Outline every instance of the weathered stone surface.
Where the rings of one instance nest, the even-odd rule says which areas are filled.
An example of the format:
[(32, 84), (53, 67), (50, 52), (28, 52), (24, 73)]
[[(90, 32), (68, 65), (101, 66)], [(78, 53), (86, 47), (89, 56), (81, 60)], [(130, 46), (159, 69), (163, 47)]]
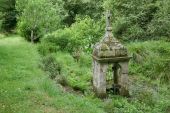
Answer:
[[(129, 94), (128, 91), (128, 64), (130, 57), (128, 56), (128, 52), (126, 48), (116, 39), (113, 37), (111, 24), (111, 15), (112, 14), (108, 13), (106, 18), (106, 22), (107, 26), (106, 27), (106, 32), (103, 39), (98, 43), (94, 46), (93, 55), (93, 86), (96, 93), (98, 97), (102, 97), (100, 98), (106, 97), (106, 72), (109, 64), (112, 64), (113, 66), (113, 72), (114, 84), (116, 84), (112, 86), (120, 86), (119, 89), (120, 95), (126, 96)], [(118, 69), (120, 69), (120, 74), (118, 74)]]
[(128, 87), (129, 86), (128, 82), (129, 84), (128, 79), (128, 62), (120, 62), (119, 65), (121, 66), (121, 70), (118, 80), (118, 82), (121, 86), (120, 90), (120, 94), (124, 96), (129, 96)]
[(105, 97), (106, 95), (106, 79), (107, 65), (98, 63), (99, 62), (94, 61), (93, 64), (93, 76), (94, 74), (93, 79), (93, 84), (94, 90), (95, 90), (97, 95), (100, 97)]

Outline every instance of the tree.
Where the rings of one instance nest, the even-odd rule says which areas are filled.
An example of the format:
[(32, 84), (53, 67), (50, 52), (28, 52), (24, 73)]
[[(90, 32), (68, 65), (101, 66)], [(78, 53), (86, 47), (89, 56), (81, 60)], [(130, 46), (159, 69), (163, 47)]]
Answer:
[(62, 26), (61, 23), (65, 13), (62, 9), (62, 4), (55, 3), (50, 0), (35, 0), (25, 1), (27, 2), (26, 6), (22, 6), (24, 9), (21, 10), (19, 5), (23, 5), (22, 0), (18, 0), (17, 3), (17, 5), (18, 11), (22, 11), (18, 14), (20, 14), (19, 19), (18, 27), (19, 33), (23, 36), (28, 40), (32, 42), (34, 42), (36, 41), (45, 34), (53, 31), (56, 30)]
[(102, 12), (103, 14), (103, 9), (102, 4), (103, 0), (63, 0), (64, 2), (64, 9), (68, 12), (68, 16), (66, 17), (64, 21), (67, 25), (71, 26), (72, 23), (76, 22), (76, 15), (80, 15), (85, 16), (87, 15), (94, 19), (100, 19)]
[(114, 33), (116, 37), (127, 41), (132, 40), (130, 41), (137, 40), (147, 40), (152, 38), (153, 39), (158, 39), (163, 36), (168, 37), (170, 36), (170, 30), (168, 29), (170, 24), (170, 8), (170, 4), (169, 0), (107, 0), (103, 3), (104, 8), (107, 9), (111, 10), (113, 14), (113, 27)]
[(151, 33), (152, 37), (156, 37), (154, 38), (160, 37), (165, 37), (170, 38), (170, 28), (169, 30), (170, 26), (170, 1), (168, 0), (164, 0), (160, 1), (157, 1), (157, 2), (159, 9), (158, 14), (157, 12), (154, 16), (154, 19), (149, 23), (148, 30)]

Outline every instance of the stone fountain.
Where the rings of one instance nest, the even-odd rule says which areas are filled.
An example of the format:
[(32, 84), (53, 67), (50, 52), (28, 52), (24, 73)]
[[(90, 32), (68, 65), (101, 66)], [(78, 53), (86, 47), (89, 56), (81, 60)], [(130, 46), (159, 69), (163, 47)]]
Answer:
[(127, 47), (126, 49), (116, 38), (115, 39), (112, 33), (111, 16), (111, 15), (110, 11), (107, 11), (106, 18), (106, 31), (104, 36), (103, 39), (94, 46), (93, 55), (93, 83), (94, 91), (96, 92), (97, 96), (101, 98), (105, 98), (107, 96), (106, 89), (106, 75), (108, 68), (109, 65), (112, 65), (113, 77), (114, 81), (113, 85), (113, 89), (116, 89), (118, 93), (119, 94), (125, 96), (129, 95), (128, 86), (128, 65), (130, 58), (128, 55)]

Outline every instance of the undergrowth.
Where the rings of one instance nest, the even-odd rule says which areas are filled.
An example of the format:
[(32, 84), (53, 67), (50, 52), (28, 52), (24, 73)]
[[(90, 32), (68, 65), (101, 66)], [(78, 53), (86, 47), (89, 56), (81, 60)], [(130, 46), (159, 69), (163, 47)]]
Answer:
[[(108, 94), (108, 98), (102, 102), (98, 102), (103, 105), (101, 108), (108, 113), (164, 113), (168, 113), (170, 105), (169, 96), (169, 90), (168, 92), (169, 86), (169, 64), (170, 49), (169, 42), (161, 41), (147, 41), (145, 42), (139, 42), (131, 43), (127, 44), (128, 49), (129, 53), (132, 57), (129, 67), (130, 68), (129, 77), (130, 91), (131, 97), (127, 98), (111, 95), (113, 94)], [(61, 73), (58, 75), (56, 75), (56, 78), (61, 78), (59, 82), (57, 79), (57, 83), (62, 84), (65, 88), (66, 86), (70, 87), (76, 91), (81, 91), (81, 93), (92, 101), (96, 99), (93, 92), (92, 87), (92, 59), (90, 54), (82, 53), (78, 61), (70, 54), (66, 52), (58, 51), (56, 52), (52, 52), (49, 54), (42, 57), (46, 58), (53, 57), (56, 63), (61, 66)]]
[(137, 74), (137, 75), (141, 74), (141, 75), (149, 78), (153, 80), (158, 80), (162, 83), (167, 83), (169, 84), (170, 77), (169, 72), (170, 74), (170, 49), (169, 42), (161, 41), (147, 41), (145, 42), (139, 42), (128, 44), (128, 46), (130, 53), (133, 57), (130, 63), (130, 73), (133, 74)]
[[(91, 87), (92, 85), (91, 81), (92, 79), (92, 75), (91, 56), (87, 54), (83, 53), (78, 61), (72, 57), (69, 53), (61, 52), (52, 53), (42, 57), (42, 63), (48, 68), (45, 68), (47, 73), (44, 73), (38, 66), (40, 57), (36, 50), (35, 45), (30, 44), (26, 42), (20, 38), (16, 37), (9, 38), (4, 38), (0, 39), (0, 83), (0, 113), (42, 113), (46, 112), (51, 113), (82, 113), (80, 112), (87, 113), (169, 113), (170, 105), (170, 100), (169, 102), (170, 94), (170, 87), (166, 79), (161, 80), (162, 74), (167, 74), (166, 78), (169, 77), (168, 62), (169, 51), (169, 47), (168, 42), (160, 41), (142, 42), (127, 44), (130, 51), (134, 56), (131, 61), (130, 68), (130, 74), (129, 79), (130, 89), (129, 89), (131, 96), (127, 98), (110, 94), (109, 94), (107, 98), (103, 100), (98, 99), (94, 94)], [(77, 94), (73, 92), (69, 92), (63, 89), (67, 86), (72, 87), (76, 91), (81, 91), (81, 93)], [(58, 83), (63, 81), (61, 80), (64, 80), (66, 86), (62, 86)], [(135, 53), (139, 55), (142, 60), (135, 58)], [(156, 64), (159, 64), (159, 70), (156, 69)], [(151, 73), (155, 73), (159, 76), (155, 77)], [(148, 69), (144, 67), (148, 65)], [(159, 75), (157, 71), (161, 73)], [(51, 75), (53, 75), (51, 80)]]

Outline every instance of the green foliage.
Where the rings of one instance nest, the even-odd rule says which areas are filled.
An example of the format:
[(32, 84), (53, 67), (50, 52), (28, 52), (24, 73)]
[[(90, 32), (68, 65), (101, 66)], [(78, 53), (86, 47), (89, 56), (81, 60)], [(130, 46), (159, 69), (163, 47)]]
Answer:
[(170, 79), (169, 71), (170, 67), (170, 59), (166, 59), (164, 60), (160, 60), (160, 62), (155, 65), (155, 73), (160, 75), (160, 80), (161, 84), (165, 84), (169, 83)]
[(103, 0), (63, 0), (64, 2), (64, 8), (68, 13), (67, 17), (64, 19), (64, 23), (66, 23), (66, 25), (70, 25), (69, 26), (73, 24), (75, 21), (76, 23), (76, 16), (79, 15), (83, 16), (83, 17), (87, 15), (92, 18), (95, 19), (99, 20), (103, 12), (102, 4)]
[(154, 16), (154, 18), (149, 25), (148, 30), (150, 33), (151, 31), (152, 36), (157, 38), (162, 36), (167, 37), (169, 38), (170, 36), (170, 30), (168, 29), (170, 26), (170, 1), (168, 0), (161, 0), (163, 1), (158, 1), (157, 3), (159, 7), (159, 9), (158, 14), (157, 12)]
[(42, 62), (41, 68), (46, 72), (47, 72), (51, 79), (55, 79), (56, 77), (60, 75), (61, 71), (61, 66), (60, 65), (62, 64), (58, 63), (56, 62), (58, 61), (56, 61), (54, 56), (53, 55), (49, 55), (44, 57), (43, 57), (41, 62)]
[(137, 108), (129, 103), (128, 102), (126, 99), (123, 99), (119, 97), (114, 97), (114, 100), (111, 100), (107, 102), (106, 103), (104, 106), (105, 109), (107, 113), (114, 113), (112, 112), (117, 113), (122, 113), (120, 112), (127, 113), (132, 113), (141, 112), (137, 109), (135, 109)]
[[(80, 57), (78, 61), (76, 63), (76, 60), (68, 53), (59, 52), (58, 50), (56, 51), (50, 51), (48, 50), (50, 46), (46, 46), (42, 45), (40, 46), (39, 47), (40, 51), (39, 52), (44, 55), (41, 62), (41, 66), (44, 71), (46, 71), (50, 78), (57, 80), (58, 83), (64, 85), (71, 87), (75, 90), (78, 90), (84, 93), (86, 91), (90, 88), (89, 87), (91, 79), (91, 72), (89, 66), (90, 68), (91, 64), (90, 56), (84, 53), (85, 54), (80, 55)], [(55, 45), (54, 47), (53, 45), (51, 50), (54, 50)], [(44, 50), (41, 49), (44, 48)], [(49, 54), (52, 53), (54, 54)], [(49, 41), (49, 37), (48, 40)], [(47, 43), (49, 44), (51, 43)]]
[(17, 22), (16, 17), (17, 11), (16, 13), (15, 6), (15, 0), (7, 0), (3, 1), (5, 0), (0, 0), (0, 30), (6, 32), (11, 32), (11, 29), (12, 31), (15, 27)]
[(152, 79), (159, 79), (161, 83), (168, 83), (169, 79), (170, 79), (169, 72), (169, 60), (170, 50), (169, 43), (164, 41), (147, 41), (149, 42), (137, 43), (129, 44), (128, 47), (130, 51), (130, 52), (133, 56), (132, 62), (131, 65), (131, 73), (138, 74), (140, 73), (141, 74)]
[(56, 34), (56, 32), (51, 34), (46, 35), (41, 41), (42, 45), (44, 43), (52, 43), (54, 45), (59, 47), (59, 50), (64, 51), (69, 50), (70, 49), (69, 45), (70, 41), (69, 36), (71, 35), (69, 33), (65, 31), (66, 32), (62, 32), (65, 30), (58, 30)]
[[(62, 4), (54, 3), (50, 0), (34, 0), (26, 1), (27, 5), (23, 6), (23, 1), (18, 0), (17, 3), (18, 12), (19, 11), (21, 11), (19, 17), (18, 30), (21, 35), (22, 36), (23, 36), (28, 40), (33, 42), (38, 40), (45, 34), (53, 31), (56, 30), (61, 27), (61, 22), (64, 17), (64, 13), (62, 10)], [(24, 9), (20, 9), (24, 7)]]
[[(129, 80), (131, 98), (126, 98), (109, 94), (105, 100), (100, 100), (95, 97), (92, 90), (92, 61), (91, 54), (93, 45), (100, 40), (104, 32), (105, 23), (102, 14), (104, 10), (111, 10), (113, 17), (113, 32), (116, 38), (126, 41), (158, 39), (169, 38), (170, 36), (170, 4), (169, 0), (85, 0), (16, 0), (16, 7), (18, 15), (18, 24), (17, 31), (29, 41), (35, 42), (42, 38), (40, 44), (36, 44), (39, 52), (42, 56), (40, 67), (47, 73), (42, 72), (38, 66), (40, 57), (37, 52), (35, 45), (30, 44), (20, 38), (13, 37), (11, 38), (2, 38), (6, 36), (0, 34), (0, 89), (0, 112), (4, 113), (19, 112), (26, 113), (35, 112), (39, 113), (50, 112), (55, 113), (59, 112), (68, 113), (81, 113), (79, 112), (88, 113), (143, 113), (164, 113), (169, 112), (170, 104), (170, 93), (169, 88), (170, 74), (170, 47), (168, 42), (162, 40), (158, 41), (135, 42), (127, 44), (129, 50), (132, 55), (132, 58), (130, 62), (130, 82)], [(16, 21), (15, 0), (0, 0), (0, 26), (9, 31), (14, 28)], [(111, 71), (107, 77), (109, 79), (113, 77)]]
[(53, 43), (60, 48), (58, 49), (62, 51), (67, 51), (71, 53), (75, 52), (80, 50), (85, 51), (87, 52), (92, 50), (92, 48), (91, 47), (99, 40), (102, 35), (101, 29), (98, 22), (96, 23), (95, 24), (94, 20), (89, 17), (86, 17), (82, 19), (78, 18), (77, 19), (76, 23), (74, 23), (71, 27), (58, 30), (57, 31), (47, 35), (42, 39), (42, 43), (49, 43), (47, 42)]
[(18, 15), (21, 16), (27, 6), (28, 3), (32, 1), (30, 0), (16, 0), (16, 8), (18, 12)]
[(91, 67), (92, 66), (92, 62), (90, 61), (92, 61), (92, 57), (88, 54), (84, 53), (85, 54), (81, 54), (79, 61), (80, 67)]
[(47, 42), (49, 43), (43, 43), (39, 44), (37, 48), (39, 53), (44, 56), (48, 55), (48, 54), (57, 52), (58, 51), (58, 47), (53, 43)]
[[(141, 1), (135, 0), (131, 1), (127, 0), (16, 0), (16, 7), (18, 15), (18, 30), (22, 36), (26, 37), (27, 40), (31, 40), (36, 41), (47, 33), (55, 31), (60, 28), (64, 26), (68, 26), (72, 28), (72, 23), (80, 23), (80, 20), (84, 21), (84, 19), (87, 16), (93, 19), (94, 22), (100, 25), (103, 25), (103, 22), (100, 21), (105, 10), (111, 10), (113, 17), (113, 30), (115, 37), (125, 41), (156, 39), (162, 38), (164, 37), (169, 38), (170, 34), (169, 27), (170, 23), (169, 16), (169, 8), (170, 4), (169, 0), (139, 0)], [(15, 27), (16, 22), (15, 0), (11, 0), (3, 1), (1, 0), (0, 3), (1, 5), (0, 12), (3, 12), (3, 24), (2, 23), (3, 28), (9, 31)], [(97, 27), (101, 34), (101, 29), (103, 32), (103, 26), (101, 27)], [(90, 28), (88, 29), (94, 29), (89, 24)], [(82, 18), (77, 19), (77, 15)], [(5, 8), (7, 13), (4, 13)], [(65, 27), (65, 32), (68, 32)]]
[[(169, 8), (170, 4), (168, 0), (139, 0), (141, 1), (135, 0), (131, 1), (127, 0), (105, 0), (103, 4), (104, 8), (107, 9), (111, 10), (113, 14), (113, 23), (114, 33), (117, 38), (127, 41), (132, 40), (141, 40), (156, 39), (159, 37), (164, 36), (169, 37), (169, 30), (166, 28), (168, 28), (170, 24), (168, 23), (170, 22), (169, 17)], [(162, 24), (162, 23), (166, 23), (167, 24)]]
[(141, 91), (143, 92), (139, 92), (138, 97), (137, 97), (139, 102), (142, 103), (144, 103), (151, 106), (154, 106), (157, 100), (156, 101), (153, 97), (153, 93), (150, 91)]
[[(73, 88), (74, 90), (78, 90), (84, 92), (88, 90), (90, 85), (91, 77), (91, 72), (89, 68), (89, 67), (86, 67), (85, 65), (81, 67), (80, 66), (83, 62), (83, 60), (80, 60), (80, 62), (75, 62), (75, 61), (72, 56), (67, 53), (63, 53), (60, 52), (56, 53), (56, 59), (58, 63), (59, 61), (59, 65), (60, 63), (62, 68), (61, 73), (61, 75), (65, 77), (63, 78), (66, 78), (66, 80), (69, 86)], [(87, 60), (88, 56), (82, 56), (84, 57), (83, 58), (81, 57), (80, 59), (86, 59), (84, 58), (86, 57)], [(88, 66), (90, 64), (86, 65)]]

